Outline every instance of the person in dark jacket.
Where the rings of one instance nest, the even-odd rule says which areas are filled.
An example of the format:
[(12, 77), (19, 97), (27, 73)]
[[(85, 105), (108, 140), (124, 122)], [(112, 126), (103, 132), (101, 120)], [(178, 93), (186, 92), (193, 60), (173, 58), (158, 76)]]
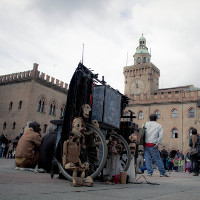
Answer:
[(165, 169), (167, 170), (167, 163), (168, 153), (165, 148), (165, 146), (163, 146), (163, 148), (160, 154), (161, 154), (161, 158)]
[(42, 168), (48, 172), (51, 172), (52, 168), (52, 164), (54, 155), (54, 151), (56, 139), (57, 127), (56, 125), (52, 125), (49, 129), (49, 134), (45, 135), (42, 140), (40, 150), (40, 157), (38, 165), (38, 168)]
[(194, 166), (193, 173), (194, 171), (194, 176), (198, 176), (199, 174), (200, 157), (200, 137), (197, 133), (197, 131), (198, 130), (194, 129), (192, 130), (192, 134), (189, 140), (189, 146), (192, 147), (198, 148), (198, 153), (195, 155), (190, 155), (190, 157), (193, 161)]

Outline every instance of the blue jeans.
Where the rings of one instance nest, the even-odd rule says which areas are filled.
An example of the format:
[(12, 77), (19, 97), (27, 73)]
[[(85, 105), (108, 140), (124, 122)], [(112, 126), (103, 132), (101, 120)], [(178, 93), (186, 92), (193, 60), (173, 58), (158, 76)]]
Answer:
[(147, 169), (148, 174), (153, 174), (152, 161), (153, 160), (156, 165), (157, 166), (159, 170), (161, 175), (163, 175), (165, 173), (165, 169), (162, 161), (160, 155), (158, 148), (154, 147), (144, 147), (144, 156)]

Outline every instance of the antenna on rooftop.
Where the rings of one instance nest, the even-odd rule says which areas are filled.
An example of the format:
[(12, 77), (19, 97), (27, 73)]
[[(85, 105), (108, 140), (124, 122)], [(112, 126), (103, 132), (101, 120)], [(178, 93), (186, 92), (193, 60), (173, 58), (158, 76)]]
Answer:
[(83, 43), (82, 56), (82, 65), (83, 63), (84, 51), (84, 43)]
[(128, 53), (127, 51), (127, 56), (126, 65), (127, 67), (128, 59)]

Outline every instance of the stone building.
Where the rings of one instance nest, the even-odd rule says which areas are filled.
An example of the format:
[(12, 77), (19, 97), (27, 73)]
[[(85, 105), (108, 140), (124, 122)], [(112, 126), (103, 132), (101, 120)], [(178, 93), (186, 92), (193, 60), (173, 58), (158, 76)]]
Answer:
[(11, 74), (5, 75), (0, 75), (0, 132), (5, 134), (12, 139), (19, 135), (23, 128), (26, 127), (27, 121), (37, 121), (41, 126), (41, 132), (43, 136), (48, 132), (48, 129), (51, 125), (50, 120), (59, 119), (64, 112), (67, 96), (67, 89), (68, 85), (65, 83), (47, 75), (45, 73), (38, 71), (38, 64), (35, 63), (33, 66), (33, 70), (29, 71)]
[(142, 124), (149, 120), (149, 114), (156, 113), (158, 117), (158, 122), (162, 125), (164, 130), (162, 143), (166, 146), (167, 150), (174, 155), (177, 150), (182, 151), (185, 155), (189, 150), (189, 136), (191, 133), (192, 128), (197, 128), (195, 129), (200, 130), (200, 88), (197, 88), (192, 85), (161, 89), (159, 89), (159, 83), (160, 71), (151, 61), (151, 56), (146, 45), (146, 39), (142, 36), (139, 40), (139, 44), (134, 55), (134, 65), (124, 67), (124, 71), (125, 87), (124, 94), (132, 99), (126, 109), (134, 112), (136, 117), (135, 122), (140, 128)]

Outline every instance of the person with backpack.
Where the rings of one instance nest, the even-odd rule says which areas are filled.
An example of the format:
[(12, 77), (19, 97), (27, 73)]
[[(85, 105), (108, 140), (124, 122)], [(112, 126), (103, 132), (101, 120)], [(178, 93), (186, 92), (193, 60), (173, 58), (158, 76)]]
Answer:
[(150, 121), (145, 123), (145, 137), (144, 152), (144, 156), (146, 164), (148, 175), (151, 176), (153, 175), (152, 161), (153, 159), (160, 172), (160, 177), (168, 177), (168, 176), (165, 170), (163, 163), (161, 159), (159, 150), (158, 149), (159, 143), (160, 145), (162, 140), (163, 134), (163, 128), (157, 121), (157, 115), (155, 114), (151, 114), (149, 117)]

